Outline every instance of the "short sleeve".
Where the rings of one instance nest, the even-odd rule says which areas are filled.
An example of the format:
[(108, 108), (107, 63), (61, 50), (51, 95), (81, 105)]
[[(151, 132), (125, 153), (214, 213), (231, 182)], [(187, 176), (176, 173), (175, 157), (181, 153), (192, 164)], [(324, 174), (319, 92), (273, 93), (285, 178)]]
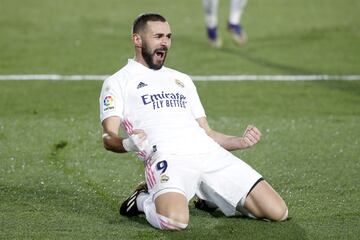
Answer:
[(189, 104), (191, 111), (192, 114), (195, 119), (201, 118), (206, 116), (205, 111), (199, 97), (196, 87), (191, 79), (190, 80), (189, 93), (188, 98), (189, 96)]
[(106, 79), (103, 84), (99, 100), (100, 112), (100, 118), (101, 122), (107, 118), (113, 116), (117, 116), (121, 118), (123, 118), (123, 98), (121, 90), (119, 84), (114, 80), (116, 79)]

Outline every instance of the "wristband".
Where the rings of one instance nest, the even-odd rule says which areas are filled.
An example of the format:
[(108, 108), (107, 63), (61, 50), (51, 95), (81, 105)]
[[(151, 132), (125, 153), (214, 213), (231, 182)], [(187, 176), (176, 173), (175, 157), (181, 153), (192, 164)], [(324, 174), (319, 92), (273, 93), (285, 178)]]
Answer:
[(139, 138), (138, 135), (133, 135), (128, 138), (123, 139), (122, 143), (124, 148), (127, 152), (137, 152), (145, 150), (148, 145), (149, 145), (147, 139), (144, 140)]
[(132, 140), (133, 139), (127, 138), (126, 138), (122, 140), (122, 144), (124, 148), (127, 152), (131, 152), (138, 151), (138, 149)]

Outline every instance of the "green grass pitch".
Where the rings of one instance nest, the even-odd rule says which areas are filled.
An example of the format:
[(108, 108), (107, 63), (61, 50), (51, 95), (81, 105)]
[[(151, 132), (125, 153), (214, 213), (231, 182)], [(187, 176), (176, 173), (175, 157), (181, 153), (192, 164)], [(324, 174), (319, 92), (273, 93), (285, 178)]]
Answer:
[[(199, 211), (190, 203), (190, 222), (187, 230), (180, 232), (163, 232), (151, 228), (143, 217), (128, 219), (118, 215), (118, 203), (130, 194), (134, 186), (144, 177), (141, 162), (129, 154), (121, 155), (107, 152), (102, 147), (98, 108), (98, 98), (102, 82), (96, 81), (0, 81), (0, 239), (357, 239), (360, 234), (360, 177), (360, 81), (324, 81), (268, 82), (264, 81), (224, 82), (195, 82), (211, 125), (214, 129), (231, 134), (241, 134), (247, 124), (254, 123), (263, 133), (263, 140), (253, 148), (235, 153), (263, 174), (288, 203), (291, 220), (281, 223), (271, 223), (240, 218), (226, 218), (218, 212), (211, 214)], [(249, 43), (240, 48), (233, 45), (225, 29), (228, 1), (220, 1), (220, 29), (225, 45), (221, 50), (207, 47), (200, 0), (169, 1), (121, 0), (34, 1), (2, 0), (0, 4), (0, 74), (112, 74), (132, 56), (132, 47), (129, 38), (130, 25), (137, 14), (147, 11), (159, 11), (167, 17), (174, 33), (173, 46), (168, 56), (167, 65), (193, 75), (232, 74), (360, 74), (360, 3), (355, 0), (274, 1), (250, 0), (243, 19), (244, 25), (249, 37)]]

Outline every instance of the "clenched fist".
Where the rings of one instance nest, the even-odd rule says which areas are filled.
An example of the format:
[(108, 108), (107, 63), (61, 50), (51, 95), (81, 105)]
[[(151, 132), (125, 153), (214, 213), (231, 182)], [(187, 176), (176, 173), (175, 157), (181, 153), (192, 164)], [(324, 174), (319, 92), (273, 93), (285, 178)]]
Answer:
[(254, 126), (252, 125), (248, 125), (243, 135), (240, 139), (240, 144), (242, 149), (247, 148), (248, 148), (254, 145), (258, 142), (260, 141), (261, 135), (260, 131)]

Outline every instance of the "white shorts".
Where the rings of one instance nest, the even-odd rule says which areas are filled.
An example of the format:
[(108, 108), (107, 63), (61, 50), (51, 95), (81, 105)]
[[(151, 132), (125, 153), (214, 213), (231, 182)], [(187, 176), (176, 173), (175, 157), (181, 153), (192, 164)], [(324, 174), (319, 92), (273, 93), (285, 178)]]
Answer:
[(231, 216), (236, 214), (236, 207), (242, 198), (246, 197), (249, 192), (262, 176), (246, 163), (223, 148), (219, 148), (206, 154), (186, 155), (173, 155), (155, 154), (149, 162), (145, 166), (145, 174), (149, 191), (154, 200), (160, 195), (167, 192), (177, 192), (185, 195), (188, 201), (196, 195), (202, 199), (215, 203), (226, 216)]

